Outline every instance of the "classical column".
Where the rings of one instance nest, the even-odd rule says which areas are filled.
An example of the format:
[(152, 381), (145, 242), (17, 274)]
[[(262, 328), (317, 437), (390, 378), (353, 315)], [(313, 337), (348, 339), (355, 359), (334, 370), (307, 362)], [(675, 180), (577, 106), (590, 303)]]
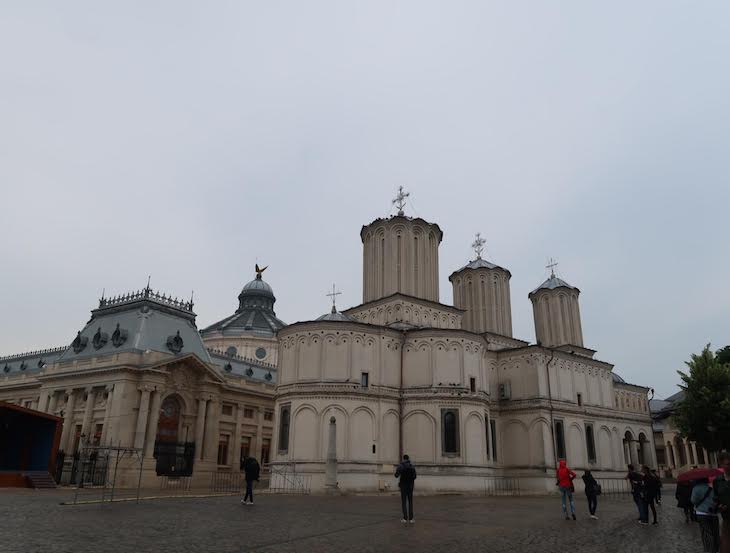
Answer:
[(110, 436), (110, 431), (109, 427), (113, 396), (113, 385), (105, 387), (104, 392), (106, 396), (106, 403), (102, 429), (101, 444), (106, 445), (108, 440)]
[(152, 457), (154, 453), (154, 448), (157, 432), (157, 428), (159, 420), (161, 403), (161, 392), (155, 391), (152, 397), (150, 413), (147, 432), (144, 453), (144, 457), (148, 456)]
[(487, 454), (488, 460), (493, 462), (493, 453), (492, 449), (491, 430), (490, 419), (487, 415), (485, 425), (486, 423), (486, 430), (487, 450)]
[(687, 439), (683, 440), (682, 441), (685, 452), (685, 456), (686, 464), (691, 467), (690, 458), (690, 450), (689, 445)]
[(216, 398), (211, 398), (211, 399), (208, 405), (208, 412), (206, 417), (205, 438), (205, 446), (204, 459), (211, 462), (217, 462), (217, 457), (219, 430), (218, 426), (220, 411), (220, 405)]
[(264, 413), (262, 407), (257, 407), (257, 420), (256, 441), (256, 445), (255, 458), (262, 464), (263, 433), (263, 415)]
[(74, 422), (74, 413), (76, 397), (76, 391), (72, 389), (67, 391), (68, 397), (64, 410), (64, 420), (61, 441), (61, 447), (67, 454), (72, 453), (70, 450), (72, 445), (70, 441), (73, 437), (72, 427)]
[(90, 427), (92, 422), (93, 410), (96, 399), (96, 391), (92, 388), (86, 389), (86, 402), (82, 427), (82, 433), (85, 437), (85, 443), (89, 445), (92, 441), (91, 431)]
[(151, 389), (146, 386), (141, 388), (140, 387), (141, 394), (134, 441), (134, 447), (140, 449), (144, 447), (145, 434), (149, 413)]
[(691, 448), (693, 455), (693, 465), (699, 465), (696, 442), (692, 441), (694, 442), (691, 442)]
[(206, 407), (208, 400), (207, 398), (198, 398), (198, 410), (196, 419), (195, 436), (195, 459), (201, 460), (203, 458), (205, 425)]
[(50, 414), (55, 414), (56, 409), (57, 407), (58, 395), (55, 390), (49, 391), (49, 401), (47, 411)]
[(235, 434), (233, 437), (233, 454), (232, 469), (236, 471), (240, 470), (241, 454), (241, 440), (243, 420), (243, 404), (236, 404), (236, 419)]
[(705, 448), (703, 448), (703, 454), (705, 462), (705, 464), (708, 468), (712, 466), (708, 450)]
[(333, 415), (329, 420), (328, 445), (328, 449), (326, 463), (325, 485), (327, 489), (332, 490), (336, 489), (337, 485), (337, 454), (336, 431), (336, 419)]
[(42, 412), (47, 412), (48, 406), (49, 394), (48, 390), (41, 390), (39, 397), (38, 403), (36, 409)]

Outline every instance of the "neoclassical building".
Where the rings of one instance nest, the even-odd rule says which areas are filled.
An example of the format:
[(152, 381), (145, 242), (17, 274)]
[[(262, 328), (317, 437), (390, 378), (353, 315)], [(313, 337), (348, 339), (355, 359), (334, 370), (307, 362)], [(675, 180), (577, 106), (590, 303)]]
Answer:
[(600, 477), (621, 477), (628, 461), (656, 465), (646, 387), (626, 383), (613, 372), (613, 364), (595, 358), (595, 351), (584, 346), (578, 289), (553, 274), (528, 295), (534, 313), (537, 344), (512, 337), (511, 272), (481, 257), (483, 240), (476, 239), (476, 257), (450, 275), (455, 305), (439, 303), (439, 249), (444, 234), (437, 224), (404, 215), (402, 208), (397, 215), (369, 223), (359, 232), (363, 247), (363, 304), (287, 326), (278, 331), (279, 347), (274, 464), (311, 476), (315, 491), (334, 485), (344, 490), (379, 491), (394, 485), (393, 466), (407, 452), (419, 468), (419, 490), (484, 490), (485, 477), (519, 477), (522, 487), (540, 491), (554, 491), (554, 469), (559, 459), (566, 459), (574, 469), (590, 469)]
[[(143, 457), (142, 485), (155, 485), (157, 476), (193, 476), (195, 484), (208, 484), (210, 472), (239, 471), (241, 456), (251, 454), (267, 464), (273, 430), (273, 401), (277, 370), (275, 364), (266, 361), (277, 359), (273, 332), (284, 324), (273, 315), (274, 295), (262, 278), (260, 273), (242, 289), (236, 314), (206, 330), (202, 336), (198, 331), (192, 302), (179, 301), (152, 291), (149, 287), (138, 292), (114, 298), (102, 298), (88, 321), (69, 346), (0, 358), (0, 399), (63, 417), (64, 422), (60, 445), (68, 464), (79, 447), (85, 444), (135, 448)], [(117, 485), (136, 486), (139, 472), (130, 460), (122, 464)], [(258, 348), (267, 348), (263, 356)]]

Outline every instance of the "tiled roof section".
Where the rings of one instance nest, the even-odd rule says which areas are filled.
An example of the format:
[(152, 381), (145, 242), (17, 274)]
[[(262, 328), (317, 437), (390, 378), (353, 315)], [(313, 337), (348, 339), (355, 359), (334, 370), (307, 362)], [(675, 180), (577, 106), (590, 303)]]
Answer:
[(528, 295), (533, 295), (539, 291), (545, 289), (550, 290), (562, 287), (577, 290), (579, 289), (569, 284), (563, 280), (559, 278), (553, 274), (539, 286)]
[(0, 376), (39, 372), (47, 365), (55, 362), (68, 347), (68, 346), (53, 348), (0, 357)]
[(208, 351), (212, 363), (217, 366), (222, 373), (229, 375), (267, 383), (275, 384), (277, 379), (277, 370), (275, 365), (236, 355), (231, 355), (219, 350), (209, 348)]
[(142, 291), (123, 295), (116, 298), (100, 300), (99, 307), (91, 312), (92, 316), (88, 323), (79, 331), (67, 350), (59, 358), (59, 362), (125, 352), (135, 352), (154, 351), (174, 355), (196, 354), (202, 361), (209, 362), (209, 357), (195, 324), (195, 314), (192, 310), (192, 302), (183, 302), (146, 288)]
[(209, 326), (200, 331), (202, 335), (216, 331), (221, 331), (227, 334), (240, 334), (249, 333), (271, 336), (286, 325), (271, 312), (266, 311), (253, 308), (247, 308)]
[(490, 262), (480, 257), (468, 263), (452, 273), (449, 277), (450, 281), (454, 275), (462, 271), (470, 269), (474, 270), (479, 269), (496, 269), (504, 271), (510, 273), (508, 270), (500, 266)]

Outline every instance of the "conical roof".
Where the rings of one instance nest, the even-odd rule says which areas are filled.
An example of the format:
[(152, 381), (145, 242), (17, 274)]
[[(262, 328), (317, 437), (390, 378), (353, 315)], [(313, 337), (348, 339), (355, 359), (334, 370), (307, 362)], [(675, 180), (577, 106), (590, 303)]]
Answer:
[(535, 294), (541, 290), (550, 290), (558, 288), (567, 288), (577, 290), (579, 291), (579, 289), (569, 284), (552, 273), (550, 277), (547, 279), (539, 286), (531, 292), (530, 292), (529, 296)]
[(331, 311), (321, 316), (316, 319), (318, 321), (325, 321), (348, 322), (352, 322), (357, 320), (345, 314), (338, 311), (333, 304)]

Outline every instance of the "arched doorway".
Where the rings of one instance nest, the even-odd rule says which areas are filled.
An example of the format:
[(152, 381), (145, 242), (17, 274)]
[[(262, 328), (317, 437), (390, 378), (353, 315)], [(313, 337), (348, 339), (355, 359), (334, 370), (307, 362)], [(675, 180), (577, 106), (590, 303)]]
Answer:
[(171, 476), (188, 476), (192, 474), (194, 455), (194, 444), (179, 441), (179, 434), (183, 409), (181, 400), (175, 396), (168, 396), (161, 404), (155, 445), (156, 471), (158, 475)]

